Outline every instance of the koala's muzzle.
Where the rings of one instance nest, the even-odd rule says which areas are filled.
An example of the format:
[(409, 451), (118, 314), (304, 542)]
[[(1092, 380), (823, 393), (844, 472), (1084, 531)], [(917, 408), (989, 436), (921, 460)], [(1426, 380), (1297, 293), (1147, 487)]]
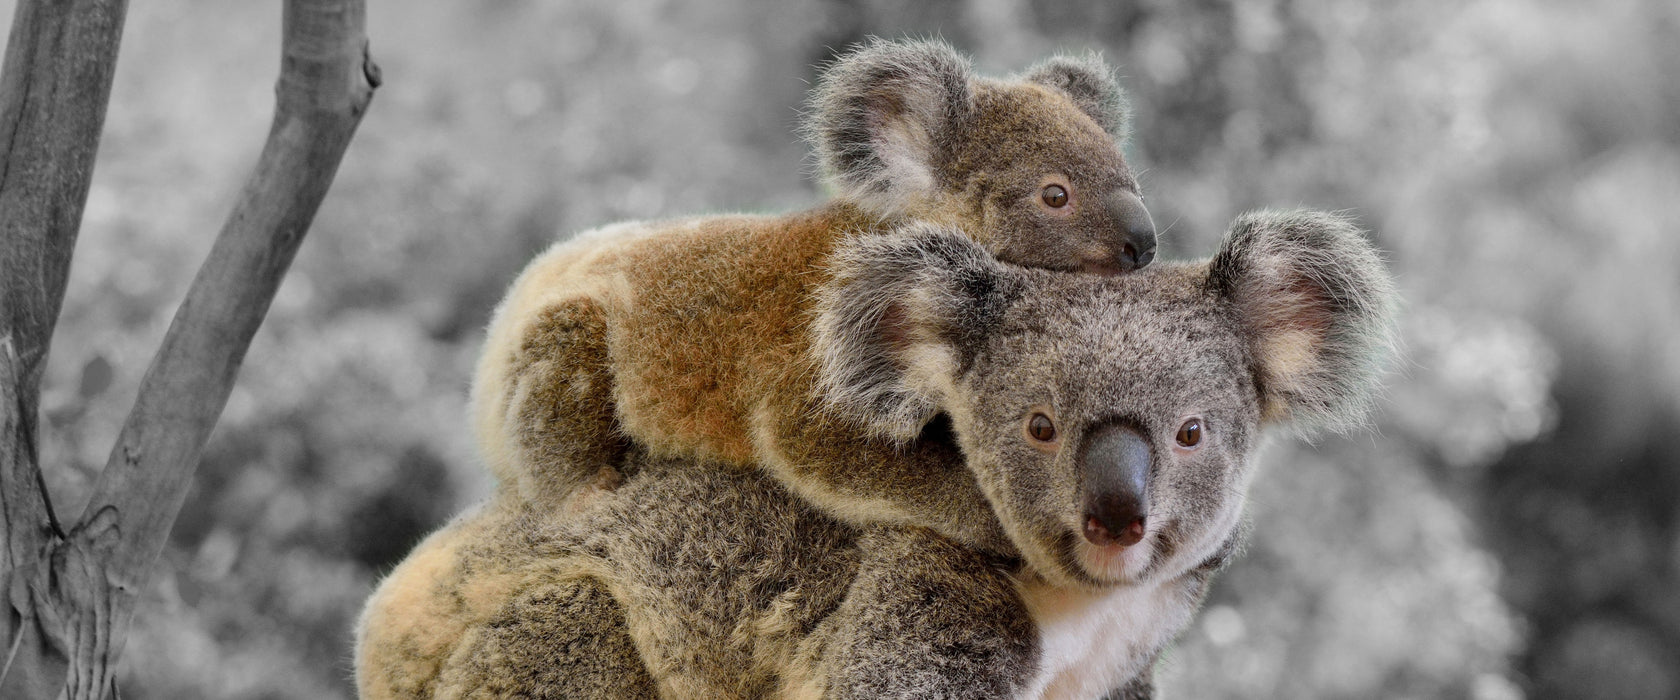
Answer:
[(1103, 241), (1103, 246), (1108, 252), (1108, 259), (1087, 262), (1084, 267), (1085, 271), (1110, 274), (1128, 272), (1148, 265), (1154, 258), (1157, 242), (1156, 231), (1151, 217), (1139, 196), (1125, 189), (1115, 189), (1103, 197), (1103, 214), (1107, 220), (1102, 228), (1112, 232), (1108, 240)]
[(1097, 546), (1132, 546), (1141, 541), (1145, 533), (1148, 503), (1148, 478), (1154, 452), (1149, 442), (1136, 430), (1124, 424), (1110, 423), (1097, 428), (1089, 439), (1081, 459), (1084, 488), (1084, 537)]

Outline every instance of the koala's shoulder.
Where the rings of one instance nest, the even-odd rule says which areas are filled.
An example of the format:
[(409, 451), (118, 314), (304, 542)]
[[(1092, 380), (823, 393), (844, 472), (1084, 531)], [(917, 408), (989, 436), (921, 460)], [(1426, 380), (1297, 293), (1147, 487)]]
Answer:
[(508, 588), (505, 581), (485, 570), (480, 563), (495, 560), (487, 555), (510, 514), (495, 508), (481, 507), (461, 515), (449, 525), (427, 537), (390, 575), (383, 579), (367, 602), (357, 629), (356, 656), (357, 681), (364, 697), (409, 697), (421, 695), (433, 683), (442, 666), (468, 630), (500, 606)]
[(466, 512), (427, 538), (379, 584), (368, 600), (356, 632), (356, 680), (364, 699), (430, 696), (439, 678), (461, 654), (470, 652), (485, 628), (497, 619), (521, 612), (508, 606), (520, 604), (521, 594), (555, 582), (586, 576), (587, 561), (569, 555), (573, 532), (550, 511), (538, 510), (505, 494)]

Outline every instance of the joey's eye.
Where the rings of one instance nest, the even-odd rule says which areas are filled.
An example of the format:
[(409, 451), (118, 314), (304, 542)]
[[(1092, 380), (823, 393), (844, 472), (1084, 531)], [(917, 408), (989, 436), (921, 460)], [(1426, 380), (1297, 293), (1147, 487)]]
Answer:
[(1053, 208), (1060, 208), (1066, 205), (1068, 200), (1068, 195), (1066, 189), (1059, 185), (1052, 184), (1044, 187), (1041, 193), (1042, 199), (1045, 204)]
[(1050, 442), (1055, 440), (1057, 432), (1053, 422), (1049, 417), (1041, 413), (1035, 413), (1029, 419), (1027, 425), (1027, 432), (1033, 439), (1042, 442)]
[(1197, 446), (1201, 442), (1203, 435), (1203, 426), (1200, 419), (1192, 418), (1181, 425), (1176, 435), (1176, 441), (1182, 447), (1189, 448)]

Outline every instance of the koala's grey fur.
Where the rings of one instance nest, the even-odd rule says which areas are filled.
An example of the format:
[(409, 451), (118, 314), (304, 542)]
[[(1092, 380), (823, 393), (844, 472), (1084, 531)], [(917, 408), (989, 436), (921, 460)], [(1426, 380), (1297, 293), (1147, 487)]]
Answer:
[[(956, 442), (993, 513), (1021, 556), (988, 554), (913, 525), (849, 525), (815, 509), (754, 469), (630, 453), (621, 488), (579, 494), (560, 508), (536, 507), (505, 490), (491, 507), (433, 536), (376, 591), (363, 622), (357, 678), (366, 697), (400, 696), (402, 688), (471, 690), (479, 682), (534, 696), (606, 697), (626, 692), (623, 679), (652, 682), (662, 697), (920, 697), (1148, 698), (1150, 665), (1192, 617), (1210, 577), (1233, 551), (1259, 429), (1297, 418), (1321, 425), (1345, 425), (1357, 417), (1392, 334), (1393, 286), (1374, 251), (1348, 220), (1321, 212), (1286, 212), (1242, 216), (1211, 262), (1159, 265), (1117, 278), (1071, 275), (1000, 264), (970, 238), (938, 226), (847, 242), (819, 305), (827, 385), (857, 418), (921, 423), (929, 400), (945, 412), (923, 428), (921, 441)], [(1111, 465), (1087, 443), (1115, 425), (1134, 431), (1148, 443), (1147, 533), (1132, 546), (1098, 545), (1083, 533), (1090, 493)], [(1025, 427), (1036, 412), (1055, 419), (1057, 440), (1035, 442)], [(1188, 416), (1199, 420), (1205, 437), (1191, 447), (1175, 438)], [(547, 639), (570, 645), (566, 654), (533, 655)], [(552, 658), (547, 667), (508, 659)]]
[[(1307, 210), (1269, 216), (1241, 218), (1228, 234), (1226, 243), (1210, 264), (1209, 289), (1234, 301), (1251, 334), (1264, 332), (1269, 324), (1319, 322), (1320, 328), (1300, 327), (1314, 332), (1316, 362), (1299, 376), (1281, 376), (1257, 357), (1256, 377), (1277, 406), (1288, 407), (1294, 426), (1301, 431), (1316, 428), (1343, 431), (1357, 426), (1376, 393), (1377, 367), (1395, 351), (1391, 322), (1399, 295), (1386, 277), (1371, 273), (1384, 267), (1379, 255), (1360, 236), (1349, 234), (1353, 227), (1346, 220)], [(1307, 319), (1290, 320), (1302, 308), (1323, 308), (1321, 315)], [(1310, 284), (1300, 284), (1288, 274), (1309, 274)]]

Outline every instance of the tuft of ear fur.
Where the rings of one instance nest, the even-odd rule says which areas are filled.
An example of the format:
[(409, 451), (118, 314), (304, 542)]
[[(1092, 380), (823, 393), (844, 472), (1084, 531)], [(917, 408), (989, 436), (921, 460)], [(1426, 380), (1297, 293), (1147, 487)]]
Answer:
[(1321, 428), (1340, 431), (1359, 425), (1374, 395), (1378, 376), (1395, 349), (1394, 330), (1398, 298), (1394, 283), (1376, 250), (1349, 218), (1323, 211), (1256, 211), (1240, 216), (1230, 227), (1218, 254), (1209, 262), (1208, 288), (1232, 304), (1249, 340), (1266, 422), (1289, 420), (1304, 429)]
[(901, 214), (937, 186), (932, 164), (942, 144), (969, 118), (972, 110), (972, 70), (969, 60), (944, 43), (935, 41), (890, 41), (872, 39), (828, 65), (812, 94), (803, 130), (814, 149), (824, 179), (840, 196), (883, 216)]
[(1112, 72), (1097, 52), (1087, 52), (1078, 56), (1062, 55), (1049, 58), (1032, 67), (1022, 75), (1024, 80), (1057, 90), (1071, 97), (1076, 105), (1119, 141), (1126, 141), (1130, 127), (1130, 106), (1125, 94)]
[(939, 409), (948, 387), (994, 320), (1018, 294), (1015, 278), (980, 245), (957, 229), (916, 222), (889, 233), (855, 238), (838, 248), (831, 261), (831, 278), (817, 293), (812, 345), (820, 361), (817, 391), (827, 405), (878, 436), (904, 442), (915, 438)]

